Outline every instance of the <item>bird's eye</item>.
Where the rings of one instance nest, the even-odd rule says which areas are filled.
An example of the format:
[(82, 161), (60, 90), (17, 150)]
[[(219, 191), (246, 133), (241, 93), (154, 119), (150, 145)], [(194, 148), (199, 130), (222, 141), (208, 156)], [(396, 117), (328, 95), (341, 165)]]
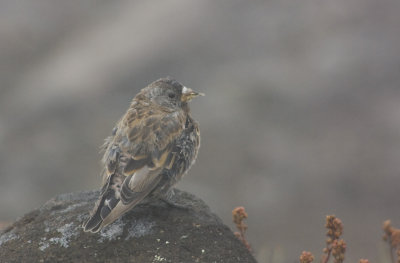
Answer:
[(171, 98), (175, 98), (176, 94), (175, 96), (175, 93), (170, 93), (168, 94), (169, 98), (173, 99)]

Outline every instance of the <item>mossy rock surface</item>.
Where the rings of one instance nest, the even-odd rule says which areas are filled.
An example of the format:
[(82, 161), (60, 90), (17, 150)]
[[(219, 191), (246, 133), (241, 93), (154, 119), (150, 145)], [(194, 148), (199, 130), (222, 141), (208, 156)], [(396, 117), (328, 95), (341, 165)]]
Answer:
[(98, 191), (91, 191), (59, 195), (45, 203), (42, 207), (27, 214), (15, 222), (0, 234), (0, 262), (144, 262), (256, 262), (254, 258), (234, 235), (208, 207), (203, 201), (184, 191), (176, 190), (175, 201), (188, 209), (172, 207), (161, 201), (155, 201), (141, 204), (118, 220), (98, 233), (85, 233), (81, 226), (88, 216), (99, 193)]

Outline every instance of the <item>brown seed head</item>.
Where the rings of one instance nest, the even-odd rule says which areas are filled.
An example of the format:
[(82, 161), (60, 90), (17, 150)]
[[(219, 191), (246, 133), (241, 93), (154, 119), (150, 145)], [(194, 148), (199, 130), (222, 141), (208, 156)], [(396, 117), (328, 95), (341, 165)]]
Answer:
[(301, 255), (300, 256), (300, 263), (311, 263), (314, 259), (314, 257), (312, 253), (307, 251), (303, 251)]
[(393, 229), (391, 225), (391, 220), (388, 220), (384, 221), (382, 228), (383, 228), (383, 229), (386, 234), (386, 235), (390, 236), (392, 232), (392, 228)]
[(244, 224), (243, 220), (247, 218), (248, 216), (246, 212), (245, 211), (244, 207), (236, 207), (232, 212), (233, 217), (233, 221), (236, 225), (239, 230), (243, 231), (247, 230), (247, 226), (248, 225)]
[(332, 238), (332, 240), (337, 239), (342, 235), (343, 231), (343, 224), (341, 220), (333, 215), (328, 215), (326, 218), (326, 223), (325, 227), (327, 228), (327, 233), (326, 233), (328, 237)]
[(400, 248), (400, 229), (395, 228), (391, 226), (391, 222), (390, 220), (386, 220), (383, 224), (383, 229), (385, 233), (383, 237), (384, 240), (390, 240), (391, 246), (393, 248)]
[(232, 212), (233, 216), (233, 220), (235, 224), (237, 224), (241, 222), (242, 220), (247, 218), (248, 216), (246, 212), (245, 211), (244, 207), (236, 207)]
[(332, 243), (332, 255), (334, 258), (334, 262), (337, 263), (342, 263), (344, 260), (344, 256), (346, 249), (346, 244), (344, 240), (342, 239), (340, 240), (334, 240)]

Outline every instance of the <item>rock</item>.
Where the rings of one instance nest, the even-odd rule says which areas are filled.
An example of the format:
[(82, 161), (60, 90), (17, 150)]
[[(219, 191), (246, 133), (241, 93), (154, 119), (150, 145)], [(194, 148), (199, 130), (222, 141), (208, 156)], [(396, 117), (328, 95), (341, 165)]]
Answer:
[(208, 207), (203, 201), (188, 193), (176, 189), (175, 202), (188, 209), (173, 207), (161, 201), (155, 201), (141, 204), (118, 220), (98, 233), (85, 233), (81, 226), (88, 216), (88, 211), (91, 210), (98, 195), (99, 191), (90, 191), (60, 195), (46, 202), (42, 207), (27, 214), (7, 228), (0, 234), (0, 262), (175, 262), (256, 262), (254, 258), (234, 235)]

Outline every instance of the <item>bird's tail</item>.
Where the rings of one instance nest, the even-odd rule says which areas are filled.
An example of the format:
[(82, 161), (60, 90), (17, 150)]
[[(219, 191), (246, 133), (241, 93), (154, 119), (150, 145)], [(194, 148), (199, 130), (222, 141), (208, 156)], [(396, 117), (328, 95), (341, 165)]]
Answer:
[[(111, 175), (104, 186), (100, 197), (96, 203), (89, 219), (83, 226), (85, 232), (97, 232), (109, 224), (110, 224), (139, 203), (156, 187), (161, 180), (162, 176), (159, 175), (159, 169), (153, 170), (146, 169), (142, 169), (143, 174), (138, 173), (132, 174), (126, 178), (122, 178), (115, 174)], [(131, 186), (132, 180), (136, 189), (132, 191)]]
[(115, 206), (116, 206), (120, 199), (115, 197), (120, 195), (115, 193), (116, 189), (111, 182), (113, 175), (109, 176), (108, 181), (102, 189), (100, 198), (98, 200), (95, 204), (94, 208), (91, 213), (90, 218), (83, 224), (84, 232), (92, 232), (94, 233), (100, 231), (101, 227), (103, 221)]

